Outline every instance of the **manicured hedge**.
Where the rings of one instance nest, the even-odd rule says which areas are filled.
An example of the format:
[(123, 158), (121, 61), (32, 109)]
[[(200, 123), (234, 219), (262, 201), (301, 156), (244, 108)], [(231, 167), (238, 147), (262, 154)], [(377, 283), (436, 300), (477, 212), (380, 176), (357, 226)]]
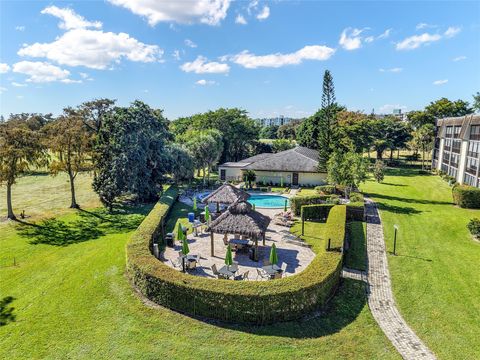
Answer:
[(454, 203), (458, 205), (463, 208), (472, 208), (476, 209), (480, 208), (480, 189), (478, 188), (466, 185), (457, 185), (452, 188), (453, 199)]
[(301, 207), (301, 211), (303, 211), (303, 219), (306, 220), (326, 220), (331, 209), (334, 205), (332, 204), (316, 204), (314, 205), (304, 205)]
[[(342, 254), (337, 252), (328, 252), (316, 257), (306, 269), (297, 275), (271, 281), (236, 281), (213, 279), (185, 274), (166, 265), (155, 258), (151, 253), (149, 245), (158, 233), (159, 224), (166, 215), (176, 195), (173, 190), (165, 192), (166, 200), (163, 196), (159, 202), (133, 235), (127, 245), (127, 271), (132, 282), (148, 299), (168, 308), (196, 316), (213, 318), (229, 322), (263, 324), (298, 319), (313, 311), (322, 308), (334, 293), (339, 283), (342, 266)], [(345, 232), (345, 211), (340, 210), (335, 217), (335, 224)], [(340, 231), (336, 236), (342, 236)], [(335, 243), (341, 240), (334, 239)]]
[(364, 221), (365, 215), (364, 201), (360, 202), (352, 202), (346, 205), (347, 207), (347, 220), (350, 221)]
[(347, 208), (345, 205), (337, 205), (332, 208), (327, 219), (325, 233), (325, 237), (327, 241), (326, 246), (328, 250), (329, 243), (330, 239), (330, 250), (342, 250), (343, 248), (346, 233), (345, 228)]
[[(324, 204), (304, 205), (302, 206), (304, 219), (307, 220), (325, 220), (334, 204), (326, 203)], [(346, 214), (348, 221), (364, 221), (364, 202), (353, 202), (346, 205), (347, 209)]]
[(325, 202), (333, 196), (329, 195), (325, 195), (315, 194), (317, 195), (297, 196), (290, 198), (290, 203), (291, 209), (296, 216), (299, 216), (301, 211), (301, 207), (304, 205), (308, 205), (325, 203)]

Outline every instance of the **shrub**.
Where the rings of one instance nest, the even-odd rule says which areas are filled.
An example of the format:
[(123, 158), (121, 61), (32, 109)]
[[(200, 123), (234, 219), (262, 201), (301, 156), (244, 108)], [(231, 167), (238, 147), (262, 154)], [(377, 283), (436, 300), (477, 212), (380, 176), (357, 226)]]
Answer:
[(479, 238), (480, 236), (480, 219), (476, 218), (472, 218), (467, 225), (467, 227), (470, 232), (475, 238)]
[(317, 204), (315, 205), (303, 205), (301, 208), (303, 212), (303, 216), (304, 220), (326, 220), (331, 209), (334, 205), (332, 204)]
[(344, 245), (345, 235), (346, 213), (347, 209), (345, 205), (337, 205), (332, 208), (327, 219), (325, 231), (325, 237), (327, 240), (326, 248), (330, 246), (330, 250), (342, 250)]
[(315, 189), (319, 194), (323, 194), (328, 195), (335, 194), (336, 190), (334, 185), (323, 185), (321, 186), (316, 186)]
[(480, 208), (480, 189), (478, 188), (466, 185), (455, 185), (452, 190), (453, 199), (454, 203), (458, 205), (463, 208)]
[(358, 192), (351, 192), (349, 196), (350, 201), (353, 202), (364, 202), (364, 198), (363, 194), (362, 194)]
[[(215, 280), (183, 273), (172, 268), (156, 259), (151, 253), (149, 246), (163, 219), (168, 212), (175, 194), (167, 191), (168, 199), (161, 198), (158, 203), (135, 232), (127, 244), (127, 271), (133, 285), (137, 287), (142, 294), (152, 301), (166, 307), (195, 316), (208, 317), (230, 322), (261, 324), (297, 319), (312, 311), (322, 308), (334, 293), (339, 283), (342, 266), (342, 254), (335, 252), (328, 252), (316, 257), (306, 269), (299, 274), (274, 281), (243, 281)], [(345, 232), (345, 210), (339, 209), (331, 223), (338, 227), (336, 235), (332, 232), (335, 243), (341, 241), (336, 237), (342, 237)], [(345, 209), (345, 205), (339, 207)]]
[(325, 203), (331, 196), (332, 195), (321, 195), (317, 195), (297, 196), (290, 198), (290, 205), (292, 210), (296, 216), (300, 216), (301, 207), (304, 205), (308, 205)]

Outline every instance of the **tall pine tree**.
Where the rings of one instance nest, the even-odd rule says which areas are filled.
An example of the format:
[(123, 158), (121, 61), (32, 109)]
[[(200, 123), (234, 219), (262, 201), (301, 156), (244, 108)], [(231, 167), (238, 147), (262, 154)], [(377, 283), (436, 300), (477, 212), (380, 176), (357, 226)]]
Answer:
[(338, 130), (337, 113), (342, 109), (336, 102), (334, 85), (332, 76), (329, 70), (326, 70), (324, 74), (323, 83), (322, 108), (313, 116), (318, 119), (318, 140), (319, 162), (319, 171), (327, 171), (327, 163), (331, 154), (333, 153), (338, 146)]

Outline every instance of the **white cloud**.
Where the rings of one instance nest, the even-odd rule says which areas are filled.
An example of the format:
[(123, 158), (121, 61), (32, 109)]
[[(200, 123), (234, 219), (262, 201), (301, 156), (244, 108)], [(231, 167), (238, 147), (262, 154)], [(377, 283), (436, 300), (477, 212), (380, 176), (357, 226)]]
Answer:
[(212, 85), (216, 84), (216, 82), (212, 80), (208, 80), (202, 79), (194, 83), (201, 86)]
[(11, 85), (15, 87), (26, 87), (29, 85), (25, 84), (16, 82), (12, 82)]
[(59, 80), (63, 83), (69, 84), (78, 83), (82, 83), (82, 80), (65, 79), (64, 79), (63, 80)]
[(160, 22), (175, 22), (188, 24), (198, 22), (210, 25), (218, 25), (227, 15), (227, 11), (230, 4), (230, 0), (200, 0), (178, 1), (131, 0), (107, 0), (112, 4), (123, 7), (129, 10), (133, 13), (140, 16), (145, 17), (150, 25), (154, 26)]
[(228, 73), (230, 69), (229, 65), (224, 63), (214, 62), (208, 62), (206, 58), (202, 56), (198, 56), (193, 62), (187, 62), (180, 66), (181, 70), (185, 72), (193, 72), (198, 74), (209, 73)]
[(433, 82), (433, 85), (440, 86), (438, 85), (443, 85), (447, 83), (448, 83), (448, 79), (445, 79), (441, 80), (437, 80)]
[(19, 56), (42, 57), (51, 60), (63, 65), (74, 66), (83, 66), (95, 69), (106, 69), (113, 62), (118, 62), (123, 58), (136, 62), (153, 62), (159, 60), (163, 52), (158, 46), (145, 44), (125, 33), (115, 33), (84, 29), (75, 29), (67, 32), (50, 43), (35, 43), (31, 45), (24, 45), (18, 52)]
[(6, 73), (10, 70), (10, 66), (8, 64), (4, 63), (0, 63), (0, 72), (1, 74)]
[(454, 62), (466, 60), (468, 58), (465, 56), (459, 56), (457, 57), (456, 57), (452, 59)]
[(4, 87), (0, 87), (0, 94), (1, 94), (6, 91), (8, 90), (8, 89)]
[(243, 15), (239, 14), (238, 14), (235, 20), (235, 23), (243, 25), (246, 25), (247, 23), (247, 21)]
[(264, 6), (261, 12), (258, 13), (256, 17), (259, 20), (264, 20), (268, 18), (270, 14), (270, 8), (268, 6)]
[(392, 30), (391, 28), (390, 28), (386, 30), (381, 34), (376, 38), (378, 39), (382, 39), (387, 38), (389, 37)]
[(26, 27), (24, 26), (17, 26), (16, 25), (15, 30), (19, 31), (23, 31), (21, 32), (25, 31)]
[(362, 37), (360, 36), (362, 32), (368, 29), (368, 28), (359, 29), (355, 28), (347, 28), (342, 31), (339, 41), (339, 44), (346, 50), (354, 50), (360, 48), (362, 44)]
[(196, 48), (197, 46), (197, 44), (196, 44), (192, 41), (189, 39), (185, 39), (184, 44), (185, 42), (185, 45), (191, 48)]
[(180, 55), (180, 51), (178, 50), (174, 50), (172, 54), (173, 58), (178, 61), (181, 59)]
[(403, 68), (397, 67), (393, 67), (395, 68), (390, 68), (386, 69), (382, 68), (379, 69), (380, 72), (388, 72), (397, 73), (403, 71)]
[(399, 109), (403, 111), (401, 112), (405, 112), (407, 109), (408, 108), (404, 105), (396, 104), (385, 104), (379, 108), (379, 113), (382, 114), (392, 114), (394, 109)]
[(24, 96), (22, 95), (17, 95), (16, 98), (20, 100), (24, 98)]
[(303, 60), (318, 60), (322, 61), (330, 58), (334, 54), (335, 50), (326, 46), (320, 45), (315, 45), (311, 46), (306, 46), (296, 52), (284, 54), (280, 53), (259, 56), (250, 53), (246, 50), (236, 55), (231, 56), (227, 56), (228, 59), (246, 68), (254, 69), (260, 67), (271, 67), (276, 68), (288, 65), (293, 65), (302, 63)]
[(433, 34), (426, 33), (419, 35), (414, 35), (405, 39), (400, 42), (396, 44), (396, 50), (410, 50), (418, 48), (423, 45), (426, 45), (436, 41), (439, 41), (442, 37), (438, 34)]
[(21, 61), (13, 65), (13, 72), (24, 74), (30, 77), (25, 81), (37, 83), (46, 82), (63, 81), (68, 80), (70, 73), (69, 71), (53, 65), (49, 63), (45, 62), (41, 62)]
[(93, 78), (90, 77), (89, 74), (82, 72), (79, 73), (79, 74), (82, 79), (90, 81), (93, 81)]
[(375, 39), (375, 37), (373, 36), (369, 36), (367, 37), (363, 40), (367, 43), (370, 43), (374, 41)]
[(458, 27), (450, 27), (444, 32), (445, 37), (450, 38), (456, 36), (459, 32), (460, 34), (461, 29)]
[(92, 22), (86, 20), (81, 16), (75, 13), (72, 9), (66, 8), (59, 8), (55, 6), (49, 6), (41, 11), (42, 14), (48, 14), (56, 17), (62, 20), (59, 24), (59, 28), (67, 30), (86, 28), (90, 28), (91, 27), (99, 29), (102, 27), (102, 23), (98, 21)]
[(419, 30), (426, 28), (433, 28), (437, 26), (435, 25), (433, 25), (425, 23), (420, 23), (416, 25), (416, 29)]

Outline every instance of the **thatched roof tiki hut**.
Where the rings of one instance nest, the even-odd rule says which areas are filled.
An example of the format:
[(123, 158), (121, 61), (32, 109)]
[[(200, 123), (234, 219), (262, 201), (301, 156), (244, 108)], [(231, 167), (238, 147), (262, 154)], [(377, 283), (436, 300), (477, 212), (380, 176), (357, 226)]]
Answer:
[(244, 235), (255, 241), (255, 260), (258, 260), (258, 240), (261, 239), (265, 242), (265, 233), (270, 222), (270, 218), (252, 209), (251, 205), (245, 201), (240, 201), (229, 206), (227, 210), (210, 224), (210, 225), (207, 229), (211, 234), (211, 255), (214, 256), (214, 233), (223, 234), (237, 234)]
[(228, 205), (233, 204), (240, 201), (246, 201), (251, 196), (244, 191), (237, 188), (229, 184), (224, 184), (216, 190), (207, 196), (202, 200), (205, 204), (216, 203), (218, 212), (218, 204), (224, 204)]

